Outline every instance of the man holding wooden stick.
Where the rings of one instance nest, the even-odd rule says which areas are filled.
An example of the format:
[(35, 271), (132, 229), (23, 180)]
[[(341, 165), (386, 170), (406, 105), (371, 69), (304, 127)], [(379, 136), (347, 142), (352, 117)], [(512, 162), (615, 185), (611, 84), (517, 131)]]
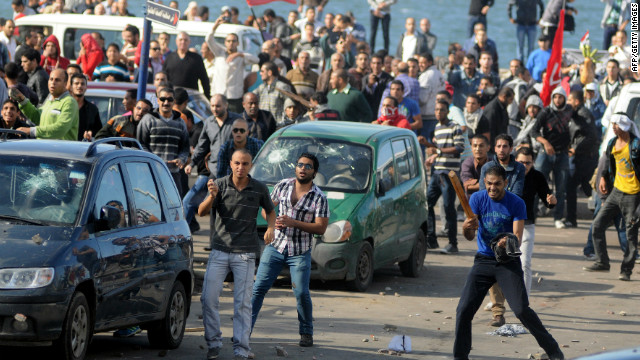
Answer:
[(508, 183), (506, 171), (502, 166), (493, 166), (484, 171), (485, 190), (474, 193), (470, 199), (470, 206), (475, 216), (466, 219), (463, 225), (463, 233), (466, 239), (471, 240), (477, 235), (478, 250), (463, 289), (457, 309), (454, 348), (454, 360), (467, 360), (471, 347), (471, 323), (487, 292), (493, 284), (498, 283), (515, 315), (536, 339), (551, 360), (565, 359), (563, 354), (554, 338), (548, 332), (535, 312), (530, 308), (526, 290), (519, 256), (508, 256), (507, 260), (497, 257), (493, 249), (507, 248), (508, 237), (515, 235), (519, 247), (523, 235), (524, 223), (527, 217), (525, 203), (520, 197), (506, 190)]

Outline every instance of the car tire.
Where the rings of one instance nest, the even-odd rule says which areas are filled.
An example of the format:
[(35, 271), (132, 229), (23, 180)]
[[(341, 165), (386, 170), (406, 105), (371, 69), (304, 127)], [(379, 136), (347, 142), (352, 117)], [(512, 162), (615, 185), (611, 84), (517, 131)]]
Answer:
[(62, 332), (59, 339), (55, 341), (54, 345), (57, 349), (61, 359), (70, 360), (80, 360), (85, 358), (93, 332), (93, 326), (91, 316), (91, 312), (85, 296), (82, 292), (76, 292), (73, 296), (62, 327)]
[(426, 244), (426, 239), (423, 231), (420, 228), (417, 233), (417, 238), (411, 253), (408, 259), (399, 263), (400, 270), (404, 276), (409, 277), (418, 277), (423, 269), (424, 267), (424, 262), (426, 255), (427, 251)]
[(357, 256), (355, 280), (347, 281), (347, 287), (354, 291), (362, 292), (366, 291), (372, 282), (374, 269), (373, 262), (373, 250), (369, 242), (363, 241)]
[(187, 319), (188, 305), (188, 301), (184, 287), (180, 281), (176, 281), (173, 286), (165, 312), (165, 317), (147, 329), (148, 339), (152, 347), (167, 349), (175, 349), (179, 347), (183, 338)]

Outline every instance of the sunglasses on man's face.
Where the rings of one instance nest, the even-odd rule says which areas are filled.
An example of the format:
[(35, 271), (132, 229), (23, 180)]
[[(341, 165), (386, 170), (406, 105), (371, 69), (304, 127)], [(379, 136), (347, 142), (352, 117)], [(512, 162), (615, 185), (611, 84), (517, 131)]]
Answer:
[(161, 102), (166, 102), (164, 101), (170, 102), (174, 102), (174, 98), (172, 97), (161, 97), (157, 99)]
[(308, 170), (312, 170), (313, 169), (313, 165), (312, 164), (302, 163), (297, 163), (297, 168)]
[(232, 131), (233, 133), (237, 133), (244, 134), (246, 131), (246, 129), (240, 128), (233, 128)]

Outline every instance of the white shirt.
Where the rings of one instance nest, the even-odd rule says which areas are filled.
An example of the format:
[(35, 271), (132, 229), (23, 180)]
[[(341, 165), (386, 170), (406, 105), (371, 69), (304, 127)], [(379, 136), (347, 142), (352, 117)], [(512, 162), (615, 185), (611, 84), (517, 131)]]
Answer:
[(424, 116), (435, 117), (435, 112), (436, 96), (438, 92), (445, 89), (445, 82), (442, 74), (434, 64), (420, 75), (418, 79), (420, 86), (419, 104), (420, 106), (421, 112)]
[[(310, 40), (306, 38), (305, 31), (305, 27), (308, 22), (308, 21), (305, 16), (305, 18), (300, 19), (295, 22), (294, 25), (296, 27), (300, 30), (301, 36), (301, 40), (304, 41), (308, 41)], [(314, 34), (317, 34), (318, 29), (325, 25), (322, 22), (315, 19), (313, 23), (314, 25)]]
[(234, 59), (231, 63), (227, 63), (227, 59), (228, 55), (225, 48), (216, 42), (214, 34), (210, 32), (205, 39), (210, 49), (215, 54), (214, 65), (214, 73), (213, 77), (217, 80), (212, 85), (211, 94), (223, 94), (229, 99), (241, 99), (244, 93), (244, 80), (245, 66), (248, 64), (255, 64), (259, 62), (258, 57), (248, 53), (244, 53), (244, 57), (240, 56)]
[[(14, 62), (16, 62), (15, 58), (14, 60), (15, 51), (17, 47), (17, 42), (15, 36), (12, 36), (10, 40), (4, 32), (3, 30), (1, 33), (0, 31), (0, 42), (2, 42), (7, 48), (9, 55), (9, 59)], [(21, 58), (16, 61), (20, 63)]]
[(409, 59), (415, 55), (415, 50), (417, 42), (417, 38), (415, 34), (409, 35), (405, 35), (402, 42), (402, 61), (405, 62)]

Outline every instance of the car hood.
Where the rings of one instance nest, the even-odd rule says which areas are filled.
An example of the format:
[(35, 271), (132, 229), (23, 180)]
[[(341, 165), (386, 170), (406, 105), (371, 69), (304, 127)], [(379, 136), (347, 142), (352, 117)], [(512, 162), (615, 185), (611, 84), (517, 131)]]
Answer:
[(52, 262), (58, 253), (69, 247), (70, 244), (69, 239), (73, 229), (69, 227), (39, 226), (26, 226), (10, 225), (0, 227), (0, 262), (0, 268), (21, 267), (34, 267), (53, 266)]
[[(329, 223), (341, 220), (345, 220), (349, 218), (354, 211), (358, 206), (362, 200), (367, 194), (365, 193), (347, 193), (331, 191), (322, 191), (327, 197), (329, 203), (330, 219)], [(258, 216), (257, 222), (258, 226), (267, 226), (266, 221), (262, 216)]]

